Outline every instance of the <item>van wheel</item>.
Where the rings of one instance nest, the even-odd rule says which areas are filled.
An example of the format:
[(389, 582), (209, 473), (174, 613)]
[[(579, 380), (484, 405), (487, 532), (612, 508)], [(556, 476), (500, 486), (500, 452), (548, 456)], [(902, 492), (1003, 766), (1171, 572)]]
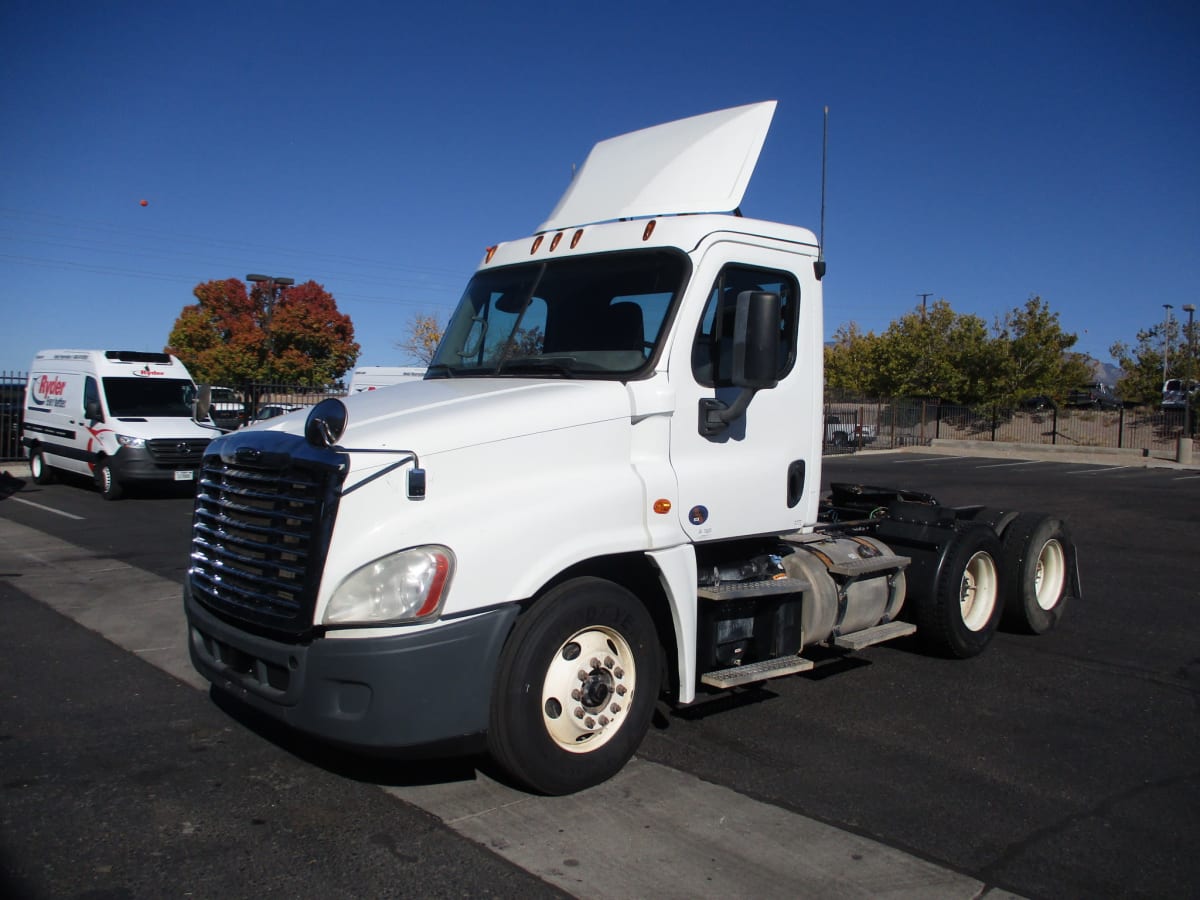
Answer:
[(1000, 574), (997, 562), (1002, 552), (1000, 540), (987, 526), (971, 526), (959, 532), (945, 548), (943, 561), (932, 595), (916, 597), (915, 610), (919, 635), (926, 648), (951, 657), (968, 658), (979, 654), (989, 643), (999, 623), (1003, 608), (1000, 598)]
[(106, 459), (102, 459), (96, 464), (95, 478), (98, 489), (105, 500), (113, 501), (121, 499), (124, 493), (123, 487), (112, 471), (110, 463)]
[(1061, 616), (1070, 592), (1070, 574), (1074, 566), (1074, 546), (1062, 521), (1056, 518), (1033, 513), (1026, 513), (1017, 517), (1002, 534), (1003, 556), (1002, 572), (1004, 600), (1003, 624), (1007, 628), (1040, 635), (1054, 627)]
[(492, 696), (488, 737), (489, 753), (512, 777), (533, 790), (550, 795), (568, 794), (599, 784), (618, 772), (637, 750), (648, 728), (659, 690), (661, 675), (661, 652), (652, 618), (637, 597), (622, 587), (599, 578), (585, 577), (563, 582), (539, 599), (517, 622), (501, 654)]
[(54, 479), (54, 471), (45, 461), (43, 450), (40, 447), (36, 447), (31, 450), (30, 457), (30, 467), (32, 478), (35, 484), (42, 485), (53, 483)]

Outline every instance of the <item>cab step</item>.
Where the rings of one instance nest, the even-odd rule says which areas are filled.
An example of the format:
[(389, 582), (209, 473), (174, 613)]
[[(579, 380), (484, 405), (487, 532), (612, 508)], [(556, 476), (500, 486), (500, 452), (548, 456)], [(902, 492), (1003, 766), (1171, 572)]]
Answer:
[(766, 660), (745, 665), (707, 672), (701, 676), (701, 682), (710, 686), (724, 689), (812, 670), (814, 665), (813, 661), (799, 656), (792, 656)]
[(802, 592), (811, 590), (811, 583), (805, 579), (790, 577), (737, 582), (724, 582), (718, 585), (699, 587), (697, 593), (699, 598), (718, 601), (752, 598)]
[(837, 637), (833, 642), (836, 647), (843, 649), (854, 651), (915, 633), (916, 625), (912, 623), (900, 621), (893, 621), (857, 632)]

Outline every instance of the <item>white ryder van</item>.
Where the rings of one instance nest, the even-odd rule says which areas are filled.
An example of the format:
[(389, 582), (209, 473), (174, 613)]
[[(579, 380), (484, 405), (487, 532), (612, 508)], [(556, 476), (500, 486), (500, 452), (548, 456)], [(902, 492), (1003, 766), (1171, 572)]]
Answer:
[(52, 479), (55, 468), (92, 476), (105, 499), (119, 499), (125, 485), (141, 482), (194, 482), (203, 451), (219, 431), (192, 420), (196, 386), (183, 364), (169, 354), (113, 350), (44, 350), (35, 355), (27, 384), (22, 443), (28, 448), (32, 477), (40, 485)]

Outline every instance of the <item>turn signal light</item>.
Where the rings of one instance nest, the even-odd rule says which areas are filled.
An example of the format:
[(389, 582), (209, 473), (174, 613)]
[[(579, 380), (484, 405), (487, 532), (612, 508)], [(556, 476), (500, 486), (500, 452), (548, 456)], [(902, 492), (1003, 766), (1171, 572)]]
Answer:
[(672, 508), (671, 500), (661, 498), (654, 501), (653, 506), (653, 511), (657, 514), (664, 515), (670, 512)]

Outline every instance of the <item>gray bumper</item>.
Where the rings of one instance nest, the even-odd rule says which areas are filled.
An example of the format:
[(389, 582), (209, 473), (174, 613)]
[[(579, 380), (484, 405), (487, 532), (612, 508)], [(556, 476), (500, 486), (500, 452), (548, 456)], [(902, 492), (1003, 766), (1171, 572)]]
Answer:
[(184, 600), (189, 627), (189, 650), (195, 668), (219, 689), (295, 729), (343, 745), (370, 750), (396, 750), (481, 734), (487, 728), (491, 686), (498, 656), (518, 611), (516, 604), (502, 607), (465, 620), (445, 622), (435, 629), (383, 638), (339, 639), (318, 638), (307, 644), (288, 644), (248, 633), (217, 618), (195, 601), (185, 583)]

